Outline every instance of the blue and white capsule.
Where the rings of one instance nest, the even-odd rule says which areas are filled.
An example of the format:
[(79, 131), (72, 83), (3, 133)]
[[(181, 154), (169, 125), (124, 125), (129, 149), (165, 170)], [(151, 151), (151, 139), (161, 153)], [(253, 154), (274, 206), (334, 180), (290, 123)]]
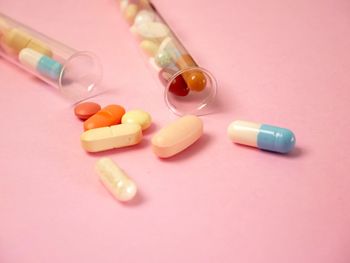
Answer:
[(237, 120), (231, 123), (228, 128), (227, 132), (230, 139), (235, 143), (246, 145), (258, 148), (264, 150), (276, 152), (281, 153), (286, 153), (290, 152), (294, 148), (296, 140), (293, 132), (288, 129), (278, 127), (269, 125)]
[(32, 69), (37, 71), (42, 75), (56, 81), (59, 79), (62, 69), (62, 64), (53, 59), (52, 58), (45, 55), (30, 48), (25, 48), (20, 51), (19, 56), (19, 61), (24, 65)]

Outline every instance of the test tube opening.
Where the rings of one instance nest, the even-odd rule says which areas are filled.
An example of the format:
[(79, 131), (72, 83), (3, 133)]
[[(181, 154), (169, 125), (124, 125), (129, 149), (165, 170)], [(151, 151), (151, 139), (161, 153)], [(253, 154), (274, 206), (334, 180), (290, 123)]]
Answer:
[[(168, 107), (171, 111), (177, 115), (181, 116), (186, 114), (203, 115), (209, 113), (206, 111), (208, 107), (213, 101), (216, 95), (217, 91), (217, 84), (216, 80), (213, 76), (208, 70), (198, 67), (190, 67), (179, 71), (169, 78), (164, 92), (164, 99)], [(199, 74), (204, 77), (203, 81), (204, 85), (202, 90), (193, 90), (189, 89), (184, 79), (184, 75), (185, 76), (195, 76)]]
[(96, 56), (92, 53), (83, 51), (84, 52), (78, 52), (73, 55), (69, 58), (66, 61), (63, 65), (59, 78), (58, 82), (60, 91), (68, 98), (75, 101), (79, 101), (92, 96), (94, 92), (97, 85), (101, 82), (102, 76), (102, 67), (100, 62)]

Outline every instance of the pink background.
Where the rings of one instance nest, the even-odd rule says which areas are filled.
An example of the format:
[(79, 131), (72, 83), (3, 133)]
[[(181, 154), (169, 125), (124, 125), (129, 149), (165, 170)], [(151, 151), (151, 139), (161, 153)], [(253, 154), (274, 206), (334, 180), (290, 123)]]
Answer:
[[(169, 160), (160, 160), (151, 153), (150, 140), (155, 131), (176, 117), (165, 109), (161, 89), (142, 58), (135, 42), (119, 12), (119, 6), (113, 0), (67, 0), (53, 1), (29, 0), (23, 1), (1, 0), (0, 8), (2, 12), (78, 49), (94, 51), (101, 59), (105, 69), (104, 86), (115, 90), (93, 99), (103, 105), (118, 103), (129, 109), (142, 108), (152, 113), (155, 123), (140, 146), (97, 154), (86, 154), (80, 146), (79, 137), (82, 131), (82, 123), (76, 119), (70, 106), (49, 87), (0, 58), (0, 123), (0, 263), (43, 262), (140, 262), (301, 263), (350, 263), (350, 181), (349, 177), (350, 135), (350, 2), (346, 0), (252, 0), (240, 1), (184, 0), (168, 1), (154, 0), (155, 4), (197, 60), (217, 77), (220, 86), (215, 114), (203, 117), (206, 134), (191, 148)], [(293, 154), (283, 156), (231, 144), (226, 135), (226, 127), (234, 119), (251, 120), (291, 128), (297, 136), (297, 147)], [(96, 160), (103, 156), (110, 156), (137, 182), (141, 195), (127, 206), (115, 201), (102, 185), (93, 169)]]

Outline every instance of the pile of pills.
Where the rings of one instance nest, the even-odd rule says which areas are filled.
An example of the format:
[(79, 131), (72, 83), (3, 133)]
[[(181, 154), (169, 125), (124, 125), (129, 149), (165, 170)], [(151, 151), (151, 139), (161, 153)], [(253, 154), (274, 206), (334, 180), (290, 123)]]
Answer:
[[(181, 97), (187, 96), (191, 92), (201, 92), (207, 87), (207, 78), (180, 42), (172, 32), (164, 20), (160, 16), (154, 6), (145, 1), (138, 1), (120, 0), (120, 9), (125, 19), (130, 25), (130, 31), (136, 36), (139, 41), (139, 46), (149, 58), (149, 62), (156, 70), (161, 81), (165, 86), (169, 86), (169, 91), (174, 95)], [(187, 72), (181, 72), (189, 68), (197, 68)]]
[[(80, 138), (82, 147), (85, 151), (93, 153), (135, 145), (141, 142), (143, 136), (142, 132), (151, 126), (152, 119), (149, 113), (141, 110), (136, 110), (126, 111), (122, 106), (113, 104), (102, 108), (99, 104), (92, 102), (85, 102), (75, 106), (74, 113), (79, 119), (84, 120), (84, 130)], [(187, 115), (165, 126), (152, 137), (152, 147), (154, 154), (160, 158), (169, 158), (181, 152), (189, 147), (199, 139), (203, 133), (203, 123), (198, 117), (191, 115)], [(109, 159), (104, 158), (98, 161), (96, 168), (103, 183), (110, 192), (120, 201), (127, 201), (133, 198), (136, 193), (136, 184), (119, 168)]]

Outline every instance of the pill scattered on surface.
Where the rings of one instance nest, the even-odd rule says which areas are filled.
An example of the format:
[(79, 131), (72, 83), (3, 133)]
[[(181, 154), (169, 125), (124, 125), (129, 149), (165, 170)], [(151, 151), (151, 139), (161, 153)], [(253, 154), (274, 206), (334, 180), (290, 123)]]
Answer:
[(53, 80), (57, 81), (59, 78), (63, 67), (60, 63), (53, 59), (34, 50), (29, 48), (25, 48), (21, 50), (21, 51), (18, 58), (21, 63), (31, 69), (37, 71), (41, 74)]
[(154, 40), (158, 41), (164, 38), (170, 33), (169, 29), (165, 24), (158, 22), (149, 22), (147, 23), (143, 23), (139, 25), (136, 26), (136, 30), (138, 34), (141, 38), (150, 40)]
[(195, 142), (200, 138), (203, 132), (203, 125), (202, 121), (197, 117), (192, 115), (188, 115), (178, 119), (172, 123), (164, 127), (157, 133), (153, 136), (152, 141), (152, 145), (153, 151), (158, 157), (163, 158), (167, 158), (175, 155), (181, 152), (187, 148)]
[(292, 131), (288, 129), (278, 127), (269, 125), (237, 120), (231, 123), (228, 128), (227, 132), (229, 137), (233, 142), (254, 147), (265, 150), (282, 153), (288, 153), (294, 148), (296, 139)]
[(145, 130), (150, 127), (151, 123), (152, 123), (152, 119), (150, 114), (144, 111), (140, 110), (132, 110), (125, 113), (122, 118), (122, 122), (123, 124), (128, 123), (134, 123), (140, 125), (142, 130)]
[(84, 130), (88, 130), (101, 127), (111, 126), (113, 125), (120, 124), (122, 116), (125, 114), (125, 110), (122, 106), (116, 105), (108, 105), (92, 116), (84, 122)]
[(115, 125), (108, 127), (97, 128), (88, 130), (82, 133), (81, 138), (81, 143), (83, 148), (88, 152), (98, 152), (112, 149), (125, 147), (137, 144), (142, 140), (142, 130), (140, 125), (132, 123), (123, 124)]
[(109, 158), (100, 158), (96, 163), (95, 168), (98, 174), (100, 179), (103, 184), (112, 195), (118, 200), (123, 202), (128, 201), (134, 198), (137, 192), (137, 187), (133, 180), (127, 176), (127, 174), (120, 168)]
[(86, 120), (101, 110), (101, 106), (99, 104), (92, 102), (84, 102), (79, 104), (74, 108), (74, 112), (77, 117), (82, 120)]
[(140, 47), (147, 55), (151, 56), (155, 56), (159, 47), (159, 45), (153, 41), (148, 40), (144, 40), (140, 42)]

